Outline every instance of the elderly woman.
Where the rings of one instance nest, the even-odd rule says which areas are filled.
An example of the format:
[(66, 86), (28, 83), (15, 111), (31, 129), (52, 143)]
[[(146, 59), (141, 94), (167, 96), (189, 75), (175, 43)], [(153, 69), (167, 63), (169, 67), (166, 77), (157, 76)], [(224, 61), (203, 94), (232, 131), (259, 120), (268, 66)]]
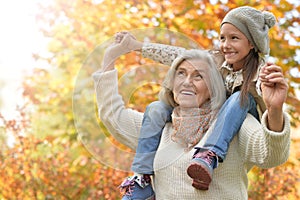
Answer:
[[(218, 109), (225, 99), (225, 93), (222, 79), (210, 54), (201, 50), (190, 50), (179, 56), (173, 63), (164, 83), (160, 97), (165, 103), (175, 107), (172, 114), (172, 122), (166, 124), (162, 134), (159, 146), (154, 159), (154, 184), (156, 199), (247, 199), (247, 172), (255, 165), (265, 168), (276, 166), (286, 161), (289, 153), (289, 120), (286, 114), (281, 111), (287, 90), (287, 85), (278, 69), (271, 68), (263, 70), (265, 79), (262, 79), (262, 90), (267, 107), (271, 112), (266, 111), (263, 115), (261, 125), (251, 114), (247, 116), (239, 132), (232, 141), (229, 148), (227, 158), (214, 172), (214, 177), (209, 190), (205, 191), (198, 190), (191, 186), (192, 179), (185, 173), (194, 152), (192, 149), (195, 145), (203, 143), (210, 132), (210, 127)], [(112, 135), (122, 143), (133, 149), (137, 147), (139, 132), (144, 114), (131, 109), (125, 108), (122, 98), (118, 93), (118, 75), (113, 62), (119, 55), (120, 50), (125, 44), (114, 44), (106, 50), (102, 69), (93, 74), (94, 79), (100, 118)], [(270, 124), (278, 123), (278, 119), (284, 119), (279, 121), (283, 131), (275, 132), (268, 129)], [(276, 71), (275, 76), (268, 76), (272, 71)], [(153, 199), (153, 193), (148, 197)], [(147, 185), (149, 181), (145, 180)]]

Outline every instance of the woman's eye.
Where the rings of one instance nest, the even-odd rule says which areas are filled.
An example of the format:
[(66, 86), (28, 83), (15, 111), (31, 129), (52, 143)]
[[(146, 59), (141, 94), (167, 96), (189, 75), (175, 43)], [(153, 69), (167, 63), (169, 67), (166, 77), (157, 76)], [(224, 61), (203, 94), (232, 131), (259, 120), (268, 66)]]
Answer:
[(195, 79), (198, 80), (202, 79), (203, 78), (201, 74), (197, 74), (196, 76), (195, 74)]
[(182, 71), (177, 71), (177, 75), (179, 76), (184, 75), (184, 72)]

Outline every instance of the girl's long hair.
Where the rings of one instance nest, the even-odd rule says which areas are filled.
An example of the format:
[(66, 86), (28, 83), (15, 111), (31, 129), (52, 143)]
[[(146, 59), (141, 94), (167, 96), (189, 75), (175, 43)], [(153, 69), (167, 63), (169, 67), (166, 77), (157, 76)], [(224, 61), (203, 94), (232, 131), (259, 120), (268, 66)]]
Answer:
[(245, 59), (245, 63), (243, 67), (243, 83), (241, 87), (241, 97), (240, 95), (241, 100), (241, 104), (243, 105), (247, 104), (248, 100), (248, 94), (250, 90), (251, 84), (256, 75), (257, 74), (260, 63), (260, 61), (264, 61), (262, 60), (264, 59), (260, 58), (258, 51), (257, 53), (254, 49), (251, 49), (249, 53), (246, 57)]

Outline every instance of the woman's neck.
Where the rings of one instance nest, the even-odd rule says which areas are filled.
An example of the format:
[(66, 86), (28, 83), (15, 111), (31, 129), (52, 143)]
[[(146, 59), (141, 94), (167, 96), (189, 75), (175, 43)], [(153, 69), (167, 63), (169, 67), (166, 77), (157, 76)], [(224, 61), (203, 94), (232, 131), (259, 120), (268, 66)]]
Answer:
[(178, 106), (178, 111), (179, 111), (178, 115), (183, 116), (181, 117), (188, 116), (199, 115), (199, 113), (205, 111), (203, 110), (207, 110), (207, 112), (210, 112), (211, 108), (211, 102), (209, 101), (207, 101), (201, 105), (201, 107), (197, 108), (199, 107), (184, 107)]

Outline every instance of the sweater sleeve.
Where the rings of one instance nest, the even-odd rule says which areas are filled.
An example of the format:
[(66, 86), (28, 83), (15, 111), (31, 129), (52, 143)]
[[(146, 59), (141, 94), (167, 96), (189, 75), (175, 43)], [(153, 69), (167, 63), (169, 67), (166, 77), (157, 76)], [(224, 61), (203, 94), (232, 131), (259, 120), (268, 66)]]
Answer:
[(243, 124), (238, 135), (239, 139), (239, 149), (241, 156), (245, 162), (251, 165), (255, 165), (262, 168), (268, 168), (275, 167), (282, 164), (287, 161), (289, 156), (290, 142), (290, 122), (288, 117), (286, 113), (284, 113), (284, 128), (282, 132), (276, 132), (269, 130), (266, 125), (267, 111), (263, 114), (261, 124), (251, 115), (248, 115)]
[(118, 83), (117, 70), (111, 70), (113, 71), (102, 72), (98, 71), (98, 72), (93, 73), (92, 78), (93, 77), (99, 116), (102, 122), (115, 139), (116, 139), (121, 143), (127, 146), (132, 149), (136, 149), (137, 146), (139, 133), (142, 121), (143, 113), (141, 113), (132, 109), (125, 108), (124, 102), (121, 95), (118, 92)]
[(144, 43), (143, 47), (142, 48), (142, 55), (143, 57), (151, 59), (157, 62), (161, 63), (165, 65), (171, 66), (172, 63), (178, 55), (182, 54), (182, 53), (187, 50), (185, 48), (168, 45), (155, 43)]

